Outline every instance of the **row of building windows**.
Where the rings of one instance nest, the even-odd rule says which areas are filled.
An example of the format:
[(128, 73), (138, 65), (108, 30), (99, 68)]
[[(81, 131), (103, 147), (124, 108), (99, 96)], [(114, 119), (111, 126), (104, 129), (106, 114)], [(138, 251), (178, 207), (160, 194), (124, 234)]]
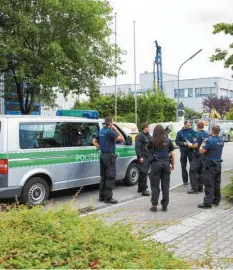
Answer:
[[(216, 87), (204, 87), (200, 88), (195, 88), (195, 97), (212, 96), (213, 96), (217, 95), (217, 91)], [(194, 97), (193, 88), (186, 88), (184, 89), (175, 89), (174, 92), (174, 97), (177, 98), (178, 96), (178, 92), (180, 98), (185, 98)]]

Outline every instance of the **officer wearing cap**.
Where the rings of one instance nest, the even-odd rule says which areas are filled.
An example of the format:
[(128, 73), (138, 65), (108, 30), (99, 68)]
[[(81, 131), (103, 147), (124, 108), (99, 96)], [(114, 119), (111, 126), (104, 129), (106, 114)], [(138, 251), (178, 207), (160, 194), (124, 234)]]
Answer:
[(175, 142), (180, 148), (180, 155), (181, 153), (180, 159), (182, 172), (182, 176), (184, 185), (188, 185), (188, 173), (186, 168), (187, 166), (187, 158), (189, 161), (190, 164), (191, 162), (193, 149), (192, 149), (188, 147), (188, 143), (193, 143), (194, 141), (194, 137), (196, 136), (196, 132), (190, 127), (192, 126), (190, 121), (185, 121), (184, 124), (184, 126), (177, 134)]
[(201, 178), (204, 184), (205, 188), (205, 193), (204, 202), (198, 205), (199, 208), (212, 208), (212, 205), (217, 206), (219, 205), (221, 198), (221, 190), (220, 186), (221, 182), (221, 171), (222, 153), (224, 145), (224, 141), (219, 135), (220, 131), (220, 127), (217, 125), (213, 125), (211, 132), (211, 137), (205, 140), (201, 146), (199, 152), (205, 155), (205, 160), (202, 175), (201, 173)]
[[(171, 171), (174, 170), (175, 160), (175, 154), (174, 150), (175, 150), (174, 146), (170, 139), (168, 138), (162, 125), (156, 125), (154, 129), (153, 134), (152, 141), (150, 141), (147, 147), (152, 153), (150, 178), (152, 194), (151, 203), (152, 201), (152, 207), (149, 209), (153, 212), (157, 212), (157, 208), (160, 191), (160, 183), (161, 181), (162, 197), (161, 203), (162, 207), (162, 211), (166, 212), (169, 201), (169, 197), (170, 177)], [(169, 156), (171, 152), (172, 162), (170, 166)]]
[(142, 132), (141, 132), (136, 136), (135, 143), (135, 150), (137, 155), (138, 161), (139, 178), (138, 183), (138, 192), (142, 194), (144, 196), (150, 196), (150, 192), (146, 189), (148, 188), (147, 184), (147, 180), (149, 168), (149, 154), (150, 154), (147, 148), (148, 143), (152, 140), (151, 136), (149, 133), (149, 124), (145, 123), (142, 126)]
[(197, 128), (198, 132), (197, 131), (196, 136), (194, 139), (194, 144), (188, 143), (188, 147), (193, 150), (193, 157), (190, 166), (189, 174), (190, 178), (191, 189), (186, 193), (190, 194), (198, 194), (198, 193), (203, 191), (203, 184), (201, 181), (200, 174), (202, 170), (203, 160), (204, 156), (199, 153), (199, 149), (204, 140), (205, 140), (209, 137), (208, 133), (204, 131), (204, 122), (200, 120), (197, 124)]
[(114, 204), (119, 202), (113, 198), (113, 193), (112, 191), (115, 183), (116, 173), (116, 162), (115, 147), (116, 141), (123, 142), (124, 139), (118, 130), (114, 126), (112, 117), (105, 117), (105, 127), (100, 130), (96, 137), (92, 142), (101, 152), (100, 157), (100, 176), (101, 176), (99, 192), (99, 201), (104, 201), (105, 203), (109, 203)]

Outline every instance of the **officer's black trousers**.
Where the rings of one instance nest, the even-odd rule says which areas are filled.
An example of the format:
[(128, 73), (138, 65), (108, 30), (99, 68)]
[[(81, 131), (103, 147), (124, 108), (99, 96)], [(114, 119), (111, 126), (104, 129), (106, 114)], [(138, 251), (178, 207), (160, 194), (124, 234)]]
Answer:
[(188, 174), (186, 166), (187, 168), (187, 161), (188, 159), (190, 164), (192, 160), (192, 151), (187, 151), (189, 152), (184, 151), (181, 151), (180, 161), (181, 163), (182, 174), (182, 178), (184, 183), (186, 182), (187, 184), (188, 180)]
[(202, 183), (200, 175), (202, 171), (203, 166), (202, 161), (203, 163), (203, 156), (199, 154), (195, 153), (193, 153), (193, 157), (191, 162), (190, 164), (190, 168), (189, 172), (191, 188), (196, 191), (199, 191), (199, 189), (203, 189), (203, 183)]
[(218, 165), (208, 165), (204, 166), (204, 169), (202, 175), (201, 173), (201, 178), (205, 187), (205, 191), (204, 204), (208, 205), (212, 205), (212, 203), (217, 204), (219, 204), (221, 199), (221, 187), (220, 189), (221, 181), (221, 163), (216, 164)]
[(169, 197), (170, 179), (170, 175), (171, 173), (170, 168), (170, 164), (168, 159), (160, 159), (152, 162), (150, 176), (149, 175), (151, 185), (152, 197), (151, 199), (152, 205), (158, 206), (158, 202), (160, 193), (160, 180), (161, 182), (162, 196), (161, 205), (163, 206), (167, 206), (169, 202)]
[(142, 163), (140, 163), (139, 159), (138, 162), (138, 167), (137, 165), (139, 172), (138, 189), (139, 192), (143, 192), (144, 191), (148, 188), (147, 184), (147, 180), (149, 168), (149, 157), (144, 157), (144, 162)]
[(116, 159), (114, 154), (112, 154), (102, 153), (100, 156), (100, 176), (101, 176), (99, 192), (99, 196), (105, 200), (111, 200), (113, 194), (112, 191), (115, 185), (116, 171)]

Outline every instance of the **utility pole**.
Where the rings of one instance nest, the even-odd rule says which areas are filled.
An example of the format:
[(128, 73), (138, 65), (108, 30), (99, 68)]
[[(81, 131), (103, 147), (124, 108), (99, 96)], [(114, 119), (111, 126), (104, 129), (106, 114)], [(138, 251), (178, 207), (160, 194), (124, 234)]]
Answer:
[(117, 122), (117, 13), (115, 13), (115, 122)]
[(133, 23), (134, 43), (134, 82), (135, 98), (135, 122), (137, 126), (137, 96), (136, 81), (136, 37), (135, 24), (135, 20)]

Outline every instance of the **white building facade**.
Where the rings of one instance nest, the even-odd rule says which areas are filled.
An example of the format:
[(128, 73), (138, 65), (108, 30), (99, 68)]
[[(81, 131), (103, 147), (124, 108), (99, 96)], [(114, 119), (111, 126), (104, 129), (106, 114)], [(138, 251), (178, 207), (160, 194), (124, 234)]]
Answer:
[[(202, 101), (205, 97), (209, 96), (213, 96), (222, 97), (220, 96), (228, 97), (233, 99), (233, 80), (222, 78), (221, 77), (203, 78), (180, 80), (179, 85), (179, 92), (178, 89), (178, 77), (175, 75), (163, 73), (163, 87), (167, 97), (172, 98), (178, 101), (178, 91), (179, 93), (179, 102), (183, 102), (184, 106), (188, 107), (200, 112), (203, 111)], [(154, 78), (153, 73), (146, 72), (139, 75), (139, 84), (137, 84), (137, 93), (141, 94), (153, 88), (153, 82)], [(117, 88), (121, 90), (122, 93), (129, 94), (134, 94), (134, 86), (129, 84), (127, 85), (118, 85)], [(115, 85), (111, 86), (102, 86), (100, 89), (101, 94), (106, 95), (115, 93)]]

